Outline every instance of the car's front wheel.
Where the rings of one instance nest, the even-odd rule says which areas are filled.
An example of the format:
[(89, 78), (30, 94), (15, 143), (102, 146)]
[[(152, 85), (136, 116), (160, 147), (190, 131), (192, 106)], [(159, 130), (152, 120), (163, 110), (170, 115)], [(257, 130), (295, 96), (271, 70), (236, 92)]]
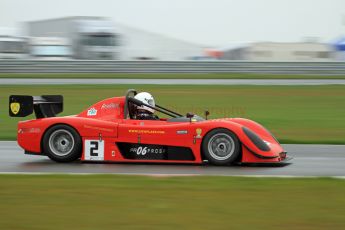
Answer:
[(210, 163), (216, 165), (228, 165), (234, 163), (238, 159), (240, 155), (241, 147), (240, 142), (235, 134), (226, 129), (220, 128), (219, 129), (215, 129), (209, 132), (204, 138), (202, 145), (203, 154), (205, 159)]
[(80, 137), (76, 130), (69, 126), (65, 125), (57, 125), (50, 128), (44, 135), (42, 145), (43, 145), (43, 149), (47, 156), (51, 159), (58, 162), (70, 162), (78, 159), (81, 155), (82, 146), (82, 142)]

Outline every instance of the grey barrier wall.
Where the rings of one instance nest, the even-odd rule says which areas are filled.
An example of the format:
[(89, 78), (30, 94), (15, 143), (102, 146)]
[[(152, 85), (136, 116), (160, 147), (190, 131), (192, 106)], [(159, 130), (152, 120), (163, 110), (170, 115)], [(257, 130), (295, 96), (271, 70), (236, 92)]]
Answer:
[(305, 74), (328, 75), (345, 75), (345, 62), (260, 62), (238, 61), (110, 61), (76, 60), (60, 61), (47, 60), (43, 61), (29, 60), (0, 60), (0, 73), (248, 73), (271, 74)]

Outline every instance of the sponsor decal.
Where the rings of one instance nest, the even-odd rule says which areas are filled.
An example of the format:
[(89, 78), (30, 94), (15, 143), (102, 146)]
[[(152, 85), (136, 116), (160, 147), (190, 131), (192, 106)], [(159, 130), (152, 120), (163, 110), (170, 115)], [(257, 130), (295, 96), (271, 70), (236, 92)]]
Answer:
[(103, 103), (105, 104), (102, 104), (101, 108), (102, 110), (105, 109), (114, 109), (119, 108), (119, 104), (115, 103), (111, 103), (107, 104)]
[(188, 134), (188, 131), (186, 130), (179, 130), (175, 133), (180, 134)]
[(113, 132), (115, 130), (111, 129), (110, 129), (98, 127), (86, 125), (84, 125), (84, 128), (92, 129), (97, 130), (109, 132)]
[(115, 143), (118, 147), (122, 156), (126, 159), (139, 160), (167, 160), (165, 161), (174, 160), (195, 160), (194, 155), (190, 147), (181, 147), (171, 146), (152, 144), (136, 144), (125, 142), (118, 142)]
[(93, 116), (97, 115), (97, 110), (94, 108), (90, 108), (87, 112), (87, 116)]
[(129, 133), (133, 133), (144, 134), (165, 134), (165, 131), (161, 130), (130, 130), (132, 129), (128, 130)]
[(41, 129), (39, 128), (22, 128), (18, 130), (18, 133), (40, 133), (41, 131)]
[(17, 115), (20, 110), (20, 103), (16, 102), (14, 102), (10, 104), (10, 108), (12, 113), (15, 115)]
[(130, 148), (130, 152), (139, 155), (145, 156), (147, 154), (151, 154), (149, 153), (156, 154), (164, 154), (166, 151), (166, 149), (161, 147), (150, 147), (144, 146), (140, 146), (138, 147), (134, 147)]
[(202, 135), (202, 129), (201, 128), (197, 128), (196, 131), (196, 135), (197, 133), (196, 138), (202, 138), (201, 133)]

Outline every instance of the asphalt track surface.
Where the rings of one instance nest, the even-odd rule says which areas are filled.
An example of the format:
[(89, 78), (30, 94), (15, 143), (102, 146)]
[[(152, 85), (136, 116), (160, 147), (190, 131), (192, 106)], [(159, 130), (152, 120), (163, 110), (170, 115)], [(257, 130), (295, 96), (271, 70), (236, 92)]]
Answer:
[(308, 79), (40, 79), (26, 79), (6, 78), (2, 78), (0, 81), (0, 85), (44, 85), (85, 84), (97, 85), (114, 84), (135, 84), (158, 85), (345, 85), (345, 79), (314, 79), (316, 80)]
[(44, 156), (25, 155), (20, 147), (13, 141), (0, 141), (0, 173), (51, 173), (94, 174), (120, 174), (153, 175), (161, 176), (172, 175), (211, 175), (234, 176), (277, 176), (281, 177), (298, 176), (320, 176), (345, 177), (345, 145), (282, 145), (288, 152), (289, 156), (293, 157), (289, 164), (282, 166), (228, 166), (224, 167), (216, 166), (212, 166), (207, 164), (201, 165), (152, 164), (97, 163), (87, 163), (78, 161), (71, 163), (57, 163)]

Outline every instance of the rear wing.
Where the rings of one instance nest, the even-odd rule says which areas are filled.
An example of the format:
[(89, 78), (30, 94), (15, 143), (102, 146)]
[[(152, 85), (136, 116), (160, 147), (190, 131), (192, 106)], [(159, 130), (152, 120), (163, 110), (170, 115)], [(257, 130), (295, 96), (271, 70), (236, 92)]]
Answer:
[(36, 119), (37, 118), (55, 117), (59, 113), (63, 112), (63, 95), (46, 95), (38, 96), (16, 95), (11, 95), (9, 98), (9, 115), (12, 117), (25, 117), (35, 112)]

